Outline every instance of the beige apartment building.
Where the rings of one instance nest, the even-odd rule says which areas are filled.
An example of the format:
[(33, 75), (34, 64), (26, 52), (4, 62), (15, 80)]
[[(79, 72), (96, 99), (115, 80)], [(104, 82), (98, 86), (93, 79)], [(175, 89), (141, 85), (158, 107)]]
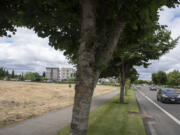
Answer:
[(65, 80), (71, 77), (72, 75), (73, 77), (75, 73), (75, 69), (71, 68), (60, 68), (59, 71), (59, 80), (62, 81), (60, 80)]
[(71, 68), (67, 68), (63, 67), (62, 68), (54, 67), (47, 67), (46, 70), (46, 79), (51, 80), (59, 81), (66, 80), (72, 76), (74, 76), (75, 72), (76, 72), (75, 69)]
[(55, 67), (46, 67), (46, 74), (45, 72), (46, 76), (46, 79), (50, 80), (54, 80), (55, 81), (59, 80), (59, 68)]

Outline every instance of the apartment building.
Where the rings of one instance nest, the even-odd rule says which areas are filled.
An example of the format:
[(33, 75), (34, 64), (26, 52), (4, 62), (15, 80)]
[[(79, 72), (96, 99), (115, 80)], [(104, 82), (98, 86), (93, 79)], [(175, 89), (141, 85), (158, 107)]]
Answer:
[(62, 68), (54, 67), (47, 67), (46, 70), (46, 79), (51, 80), (59, 81), (66, 80), (72, 76), (74, 76), (75, 72), (75, 69), (71, 68), (67, 68), (63, 67)]
[(51, 80), (55, 80), (55, 81), (59, 80), (59, 68), (57, 67), (47, 67), (46, 70), (46, 79)]
[(73, 77), (75, 73), (75, 69), (71, 68), (60, 68), (59, 73), (59, 80), (62, 81), (60, 80), (65, 80), (71, 77), (72, 75)]

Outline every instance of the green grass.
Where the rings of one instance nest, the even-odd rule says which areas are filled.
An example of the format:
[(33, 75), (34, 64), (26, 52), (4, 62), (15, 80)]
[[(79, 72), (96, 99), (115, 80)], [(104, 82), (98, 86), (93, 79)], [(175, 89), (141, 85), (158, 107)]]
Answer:
[[(128, 95), (126, 98), (126, 102), (127, 100), (128, 104), (118, 104), (113, 102), (117, 102), (119, 99), (119, 95), (115, 97), (114, 98), (103, 105), (99, 107), (92, 112), (91, 111), (90, 117), (88, 131), (87, 135), (146, 135), (142, 119), (140, 116), (137, 116), (129, 115), (128, 112), (139, 112), (139, 111), (134, 94), (135, 93), (131, 90), (128, 91)], [(57, 135), (69, 135), (69, 126), (57, 133)]]

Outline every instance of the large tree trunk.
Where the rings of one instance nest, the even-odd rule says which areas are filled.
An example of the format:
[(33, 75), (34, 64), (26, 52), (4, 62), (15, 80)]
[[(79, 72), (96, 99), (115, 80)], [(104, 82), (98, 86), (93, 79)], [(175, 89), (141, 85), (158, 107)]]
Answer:
[[(88, 124), (88, 120), (93, 92), (100, 74), (100, 72), (95, 65), (95, 62), (100, 60), (102, 56), (102, 55), (96, 55), (102, 53), (102, 51), (100, 48), (99, 53), (96, 47), (95, 49), (95, 42), (91, 41), (91, 45), (90, 46), (88, 45), (89, 41), (93, 39), (96, 35), (96, 9), (95, 11), (96, 4), (96, 0), (81, 0), (80, 2), (82, 9), (82, 18), (81, 31), (81, 35), (78, 58), (77, 73), (76, 79), (75, 94), (73, 110), (72, 119), (71, 124), (70, 135), (86, 135)], [(112, 32), (106, 47), (107, 49), (103, 50), (103, 57), (104, 56), (106, 56), (106, 59), (102, 61), (102, 64), (107, 64), (110, 59), (119, 39), (121, 31), (122, 31), (124, 24), (120, 22), (117, 22), (117, 27), (116, 25), (113, 32)]]
[(96, 85), (99, 74), (98, 72), (92, 72), (94, 71), (90, 68), (84, 68), (83, 66), (79, 66), (78, 68), (77, 75), (77, 81), (75, 89), (75, 94), (74, 103), (72, 120), (71, 125), (71, 130), (70, 135), (86, 135), (88, 124), (88, 120), (90, 109), (91, 102), (94, 89)]
[(92, 39), (90, 38), (96, 34), (96, 25), (94, 5), (91, 0), (82, 0), (81, 2), (82, 10), (82, 14), (81, 35), (78, 59), (77, 74), (76, 78), (75, 95), (74, 102), (72, 119), (71, 126), (70, 135), (86, 135), (88, 124), (88, 120), (93, 92), (94, 92), (94, 88), (96, 85), (100, 72), (95, 69), (93, 65), (94, 62), (95, 64), (95, 50), (92, 45), (92, 47), (88, 47), (87, 42)]
[(121, 77), (120, 82), (120, 103), (123, 104), (124, 102), (124, 94), (125, 80), (126, 80), (125, 75), (125, 68), (123, 63), (121, 69), (120, 73)]

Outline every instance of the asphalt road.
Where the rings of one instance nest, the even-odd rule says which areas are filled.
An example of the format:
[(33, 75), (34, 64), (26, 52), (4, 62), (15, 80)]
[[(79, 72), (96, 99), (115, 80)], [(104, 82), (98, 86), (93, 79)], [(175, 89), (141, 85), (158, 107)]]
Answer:
[(144, 118), (144, 121), (147, 132), (148, 135), (180, 135), (180, 104), (165, 104), (157, 101), (156, 98), (156, 91), (150, 91), (148, 86), (142, 86), (138, 88), (133, 89), (135, 90), (136, 97), (142, 112), (143, 113), (148, 117)]
[[(61, 129), (62, 129), (68, 125), (69, 124), (70, 124), (72, 113), (72, 106), (69, 107), (55, 111), (49, 112), (41, 116), (30, 119), (8, 126), (4, 128), (0, 128), (0, 135), (53, 135)], [(119, 94), (119, 90), (93, 98), (91, 105), (91, 111), (95, 109), (97, 107), (103, 104), (116, 95)]]

